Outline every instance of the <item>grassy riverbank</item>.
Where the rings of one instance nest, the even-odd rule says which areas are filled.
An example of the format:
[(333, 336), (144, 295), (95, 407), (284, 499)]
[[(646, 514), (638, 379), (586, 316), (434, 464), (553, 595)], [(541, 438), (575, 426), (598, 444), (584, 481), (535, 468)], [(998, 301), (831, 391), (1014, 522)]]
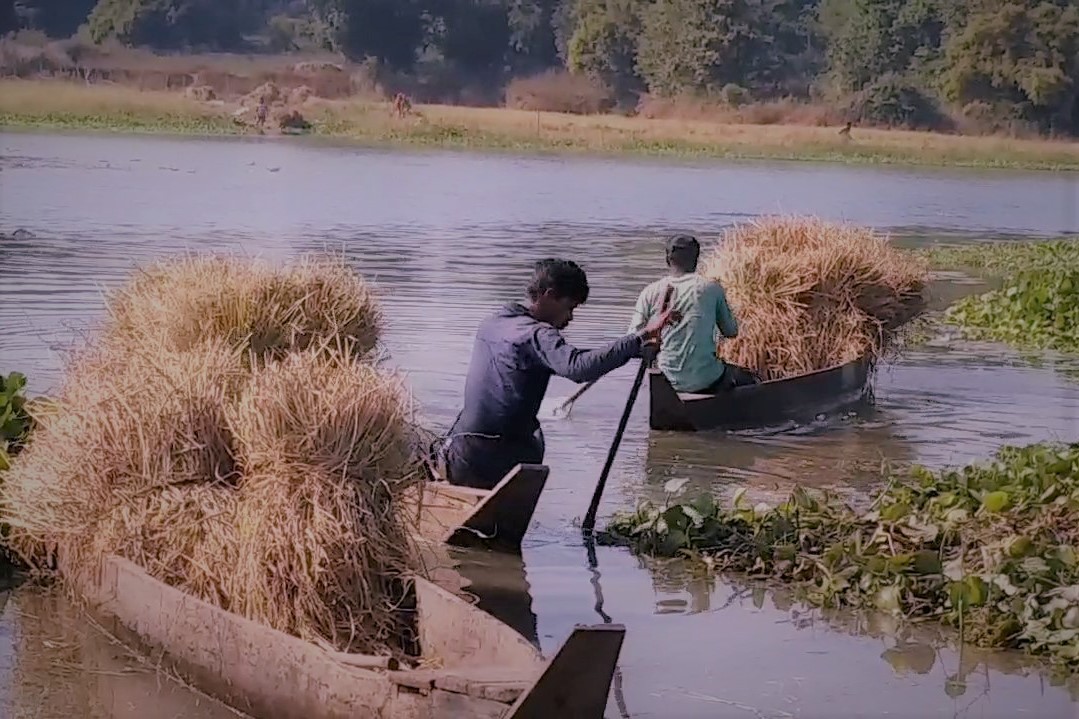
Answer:
[[(652, 156), (803, 160), (848, 163), (1079, 170), (1079, 142), (978, 137), (855, 128), (849, 141), (838, 135), (837, 128), (787, 125), (740, 125), (703, 121), (635, 118), (612, 115), (574, 115), (558, 113), (435, 105), (416, 106), (413, 116), (393, 118), (386, 103), (355, 99), (329, 100), (310, 98), (298, 109), (314, 124), (313, 135), (367, 144), (526, 152), (572, 152)], [(178, 92), (146, 91), (118, 85), (97, 86), (46, 80), (0, 80), (0, 128), (18, 128), (183, 134), (248, 134), (254, 131), (233, 122), (231, 115), (238, 105), (227, 102), (209, 103), (191, 99)]]

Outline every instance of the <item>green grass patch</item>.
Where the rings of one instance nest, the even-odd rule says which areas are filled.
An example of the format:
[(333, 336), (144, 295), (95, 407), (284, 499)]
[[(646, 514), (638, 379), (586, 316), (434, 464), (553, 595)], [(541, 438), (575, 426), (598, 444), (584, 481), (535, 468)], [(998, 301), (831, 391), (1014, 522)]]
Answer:
[(729, 509), (720, 507), (710, 495), (680, 502), (681, 482), (668, 483), (668, 499), (661, 505), (644, 500), (635, 511), (615, 514), (602, 539), (647, 555), (692, 558), (719, 572), (730, 572), (791, 587), (800, 600), (821, 607), (845, 607), (879, 611), (912, 621), (936, 621), (960, 629), (961, 639), (984, 647), (1021, 650), (1046, 657), (1064, 673), (1079, 672), (1079, 445), (1038, 444), (1023, 448), (1005, 447), (989, 462), (936, 472), (917, 466), (907, 475), (895, 478), (867, 509), (856, 509), (831, 494), (798, 489), (780, 506), (749, 506), (740, 490)]
[[(368, 110), (352, 108), (346, 112), (336, 110), (306, 118), (314, 124), (311, 135), (365, 144), (524, 153), (575, 153), (602, 156), (638, 156), (683, 159), (802, 161), (865, 165), (946, 166), (990, 169), (999, 168), (1062, 171), (1079, 171), (1079, 158), (1067, 147), (1058, 150), (1049, 144), (1031, 149), (1018, 146), (1013, 150), (975, 145), (945, 149), (875, 143), (872, 139), (843, 146), (810, 138), (790, 143), (763, 137), (758, 141), (727, 142), (686, 137), (659, 138), (637, 137), (612, 128), (610, 135), (597, 137), (594, 128), (585, 128), (578, 134), (565, 135), (544, 131), (532, 136), (512, 128), (501, 128), (496, 121), (486, 128), (484, 118), (461, 125), (435, 119), (389, 128), (381, 117)], [(224, 113), (200, 113), (197, 108), (184, 107), (164, 113), (160, 107), (100, 109), (55, 109), (10, 108), (0, 113), (0, 127), (16, 129), (71, 130), (204, 135), (239, 135), (245, 132)]]

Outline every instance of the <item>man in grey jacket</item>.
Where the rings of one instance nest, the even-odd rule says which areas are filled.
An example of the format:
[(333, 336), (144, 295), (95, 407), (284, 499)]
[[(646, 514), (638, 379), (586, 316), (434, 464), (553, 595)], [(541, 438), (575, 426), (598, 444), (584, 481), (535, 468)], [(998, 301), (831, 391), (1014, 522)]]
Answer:
[(644, 345), (658, 338), (661, 329), (678, 319), (676, 310), (658, 314), (639, 330), (618, 339), (602, 349), (582, 350), (568, 344), (561, 332), (573, 318), (573, 310), (588, 299), (589, 289), (584, 271), (571, 260), (547, 259), (537, 262), (527, 290), (528, 303), (509, 303), (482, 322), (477, 332), (465, 386), (464, 405), (441, 448), (447, 479), (454, 484), (490, 489), (518, 463), (542, 463), (546, 448), (537, 415), (552, 374), (580, 383), (591, 382), (641, 356)]

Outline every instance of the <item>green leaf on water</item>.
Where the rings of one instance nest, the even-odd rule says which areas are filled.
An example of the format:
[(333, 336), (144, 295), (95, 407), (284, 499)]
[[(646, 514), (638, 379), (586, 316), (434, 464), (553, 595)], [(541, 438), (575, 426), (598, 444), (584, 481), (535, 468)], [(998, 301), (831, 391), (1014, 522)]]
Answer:
[(999, 513), (1010, 507), (1010, 498), (1007, 492), (1003, 491), (994, 491), (986, 494), (982, 500), (982, 505), (985, 510), (992, 513)]

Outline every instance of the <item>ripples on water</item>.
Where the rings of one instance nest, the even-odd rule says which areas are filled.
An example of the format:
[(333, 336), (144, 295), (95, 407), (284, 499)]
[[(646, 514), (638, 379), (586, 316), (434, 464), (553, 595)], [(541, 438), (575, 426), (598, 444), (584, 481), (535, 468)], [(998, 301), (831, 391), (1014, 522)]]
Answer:
[[(0, 371), (25, 370), (35, 392), (48, 391), (58, 381), (63, 351), (102, 314), (101, 291), (122, 282), (133, 266), (175, 252), (224, 248), (279, 259), (312, 250), (341, 250), (384, 294), (391, 362), (407, 373), (426, 418), (445, 428), (458, 409), (474, 328), (496, 305), (519, 297), (533, 259), (558, 255), (578, 260), (588, 272), (593, 293), (567, 334), (581, 345), (595, 345), (624, 331), (638, 290), (663, 272), (662, 236), (673, 231), (693, 231), (707, 241), (732, 222), (771, 212), (808, 213), (887, 228), (907, 247), (938, 241), (985, 241), (1079, 231), (1074, 181), (1063, 175), (857, 169), (803, 165), (689, 165), (551, 158), (527, 159), (441, 154), (369, 152), (287, 142), (236, 142), (0, 135), (0, 231), (31, 230), (34, 239), (0, 241)], [(914, 350), (877, 374), (875, 407), (791, 431), (693, 435), (648, 431), (646, 399), (638, 401), (600, 512), (629, 506), (673, 477), (689, 477), (693, 487), (724, 491), (740, 485), (778, 495), (794, 482), (863, 492), (883, 462), (959, 463), (986, 457), (1002, 443), (1077, 438), (1079, 384), (1059, 370), (1079, 368), (1063, 360), (1037, 363), (996, 345), (954, 345)], [(738, 601), (719, 611), (711, 594), (663, 582), (620, 549), (598, 551), (607, 614), (629, 626), (624, 654), (624, 695), (634, 716), (743, 716), (754, 706), (766, 716), (829, 716), (838, 701), (855, 716), (901, 706), (900, 716), (951, 716), (963, 706), (943, 693), (940, 671), (898, 677), (881, 657), (881, 639), (851, 638), (846, 630), (795, 627), (786, 611)], [(574, 623), (596, 621), (592, 581), (572, 523), (586, 508), (635, 370), (627, 366), (605, 378), (577, 403), (569, 419), (545, 423), (552, 474), (524, 555), (541, 645), (551, 651)], [(1024, 708), (1043, 716), (1072, 712), (1066, 693), (997, 672), (990, 695), (978, 698), (962, 716), (1009, 716)], [(943, 276), (933, 289), (938, 305), (972, 290), (966, 277)], [(569, 395), (574, 385), (555, 378), (550, 395)], [(706, 609), (670, 613), (680, 601)]]

